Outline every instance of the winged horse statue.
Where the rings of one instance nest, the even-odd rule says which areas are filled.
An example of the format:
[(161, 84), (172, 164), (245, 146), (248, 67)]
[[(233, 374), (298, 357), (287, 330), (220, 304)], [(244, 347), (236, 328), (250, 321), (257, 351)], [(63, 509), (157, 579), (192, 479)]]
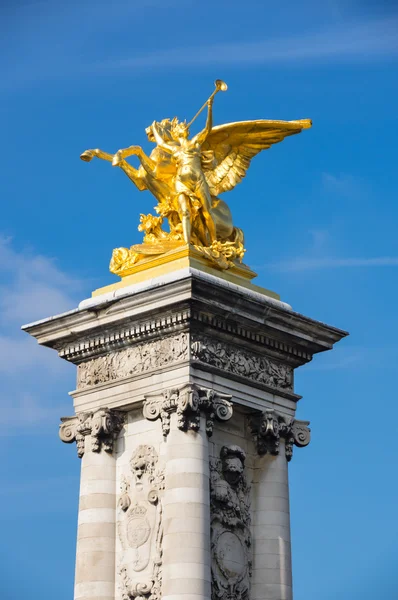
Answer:
[[(227, 269), (242, 261), (245, 252), (243, 231), (233, 225), (231, 212), (227, 204), (218, 196), (233, 189), (245, 176), (252, 160), (258, 153), (311, 126), (311, 120), (307, 119), (291, 121), (259, 120), (236, 122), (213, 127), (213, 100), (218, 91), (227, 91), (227, 83), (216, 79), (215, 90), (190, 122), (179, 122), (177, 118), (154, 122), (146, 130), (148, 140), (157, 144), (148, 157), (140, 146), (131, 146), (112, 154), (96, 149), (87, 150), (81, 154), (81, 159), (88, 162), (94, 157), (106, 160), (123, 170), (140, 191), (149, 190), (158, 201), (155, 209), (159, 216), (141, 214), (139, 230), (145, 232), (143, 244), (114, 250), (110, 266), (111, 271), (122, 276), (128, 274), (129, 269), (142, 258), (167, 252), (183, 244), (191, 244), (220, 268)], [(207, 105), (207, 123), (202, 131), (190, 139), (190, 126)], [(134, 154), (138, 159), (141, 165), (136, 169), (125, 160)], [(169, 224), (169, 231), (163, 230), (161, 226), (165, 218)]]

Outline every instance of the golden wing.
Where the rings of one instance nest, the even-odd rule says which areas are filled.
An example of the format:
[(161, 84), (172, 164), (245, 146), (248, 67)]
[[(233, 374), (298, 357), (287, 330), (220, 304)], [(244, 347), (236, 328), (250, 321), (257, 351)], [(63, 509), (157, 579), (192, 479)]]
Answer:
[(203, 160), (203, 167), (211, 194), (215, 196), (232, 189), (243, 180), (250, 165), (251, 159), (262, 150), (270, 148), (274, 144), (283, 141), (285, 137), (299, 133), (304, 129), (311, 128), (312, 122), (309, 118), (304, 120), (286, 121), (261, 120), (237, 122), (214, 127), (202, 147), (205, 154), (213, 153), (214, 161)]

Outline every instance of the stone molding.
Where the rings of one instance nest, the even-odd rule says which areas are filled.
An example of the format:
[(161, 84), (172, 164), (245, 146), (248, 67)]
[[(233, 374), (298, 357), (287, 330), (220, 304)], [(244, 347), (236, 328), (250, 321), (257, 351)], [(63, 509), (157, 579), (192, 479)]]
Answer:
[(154, 337), (166, 336), (178, 328), (195, 324), (202, 326), (210, 327), (216, 331), (225, 332), (237, 338), (247, 340), (263, 348), (289, 356), (302, 362), (307, 362), (311, 360), (312, 354), (287, 343), (261, 334), (256, 330), (245, 327), (229, 318), (228, 321), (219, 316), (195, 310), (188, 308), (154, 319), (147, 320), (116, 327), (112, 330), (103, 332), (101, 334), (95, 333), (81, 340), (67, 343), (57, 348), (60, 357), (72, 362), (81, 362), (109, 352), (110, 349), (116, 351), (134, 344), (139, 340), (146, 341)]
[(161, 600), (162, 594), (162, 555), (163, 521), (162, 496), (165, 485), (164, 469), (159, 468), (157, 453), (152, 446), (143, 444), (138, 446), (133, 453), (129, 462), (130, 468), (130, 474), (121, 477), (117, 524), (118, 534), (122, 549), (122, 553), (118, 570), (118, 585), (123, 600)]
[(245, 463), (246, 455), (243, 449), (235, 445), (230, 445), (221, 447), (220, 458), (211, 458), (210, 463), (211, 537), (212, 567), (212, 600), (228, 600), (232, 598), (242, 600), (248, 600), (249, 596), (252, 565), (250, 499), (250, 487), (247, 483), (245, 472)]
[(148, 372), (189, 358), (188, 334), (183, 331), (178, 334), (146, 342), (142, 342), (117, 351), (111, 351), (106, 355), (98, 357), (78, 365), (78, 377), (77, 384), (78, 390), (104, 383)]
[(292, 391), (293, 387), (293, 368), (287, 365), (273, 361), (254, 352), (239, 347), (235, 345), (219, 341), (206, 336), (197, 336), (191, 344), (191, 356), (193, 360), (210, 365), (222, 370), (224, 372), (234, 374), (277, 389)]
[(58, 348), (58, 352), (60, 357), (72, 362), (76, 362), (89, 359), (104, 353), (108, 353), (110, 349), (114, 350), (121, 349), (134, 343), (141, 339), (147, 340), (154, 336), (165, 336), (170, 332), (188, 323), (191, 316), (191, 312), (188, 308), (175, 313), (136, 323), (129, 323), (121, 327), (117, 327), (110, 331), (106, 331), (100, 334), (93, 333), (90, 337), (71, 343), (66, 344)]
[(310, 442), (311, 434), (310, 436), (309, 421), (303, 421), (282, 415), (274, 410), (270, 409), (254, 415), (250, 419), (250, 426), (256, 445), (258, 453), (262, 455), (269, 453), (273, 455), (279, 454), (280, 440), (282, 437), (285, 441), (285, 452), (286, 458), (289, 462), (293, 455), (293, 445), (300, 447), (307, 446)]
[(112, 454), (114, 442), (121, 430), (125, 421), (125, 412), (104, 408), (94, 412), (86, 413), (81, 413), (76, 416), (61, 418), (59, 434), (61, 440), (66, 443), (71, 443), (76, 441), (77, 447), (77, 453), (80, 458), (84, 455), (85, 449), (85, 440), (86, 436), (90, 436), (91, 440), (91, 451), (96, 452), (103, 450)]
[(258, 328), (254, 329), (245, 327), (237, 322), (233, 322), (230, 317), (227, 320), (217, 315), (212, 315), (207, 312), (202, 312), (194, 311), (192, 318), (194, 322), (198, 322), (203, 325), (209, 326), (215, 329), (229, 334), (249, 341), (254, 343), (261, 348), (265, 347), (270, 350), (280, 353), (290, 355), (294, 358), (298, 358), (305, 362), (312, 361), (312, 354), (280, 340), (271, 338), (258, 332)]
[(171, 414), (175, 412), (177, 415), (177, 426), (180, 430), (185, 431), (189, 430), (198, 431), (200, 427), (200, 414), (204, 413), (206, 417), (206, 431), (208, 436), (212, 436), (214, 420), (217, 419), (223, 421), (230, 419), (233, 413), (230, 395), (220, 394), (210, 389), (197, 387), (194, 383), (179, 388), (175, 388), (167, 390), (161, 396), (154, 397), (146, 396), (143, 408), (144, 417), (151, 420), (161, 419), (163, 435), (167, 436), (170, 431), (170, 422)]

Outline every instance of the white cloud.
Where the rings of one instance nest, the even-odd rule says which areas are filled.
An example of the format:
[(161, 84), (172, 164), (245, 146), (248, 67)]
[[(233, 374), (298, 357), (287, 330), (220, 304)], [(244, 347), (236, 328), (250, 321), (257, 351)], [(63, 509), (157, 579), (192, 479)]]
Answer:
[(24, 249), (19, 251), (15, 250), (11, 239), (0, 235), (0, 274), (6, 282), (0, 285), (0, 324), (4, 326), (12, 324), (21, 324), (74, 308), (75, 304), (72, 294), (78, 290), (80, 283), (72, 279), (60, 270), (52, 259)]
[(336, 175), (324, 172), (326, 173), (322, 173), (322, 186), (325, 191), (330, 192), (347, 197), (357, 197), (359, 194), (364, 195), (366, 192), (366, 185), (362, 180), (349, 174), (342, 174)]
[(68, 310), (75, 307), (78, 301), (77, 296), (83, 285), (58, 268), (54, 260), (25, 249), (17, 250), (13, 240), (0, 236), (0, 277), (2, 282), (0, 286), (0, 361), (2, 408), (0, 412), (0, 434), (5, 435), (29, 428), (33, 430), (49, 421), (57, 421), (61, 414), (73, 412), (66, 392), (74, 386), (73, 367), (58, 357), (56, 352), (39, 346), (35, 340), (20, 330), (22, 324)]
[(48, 368), (52, 374), (60, 373), (63, 363), (58, 357), (55, 352), (47, 348), (39, 347), (36, 341), (28, 335), (18, 331), (11, 335), (0, 335), (0, 374), (12, 376), (33, 368), (40, 370), (42, 369), (44, 374)]
[[(34, 395), (27, 391), (21, 391), (16, 396), (9, 399), (3, 399), (3, 405), (0, 414), (0, 435), (5, 436), (9, 433), (13, 433), (16, 427), (23, 430), (44, 425), (50, 421), (59, 422), (60, 416), (64, 415), (66, 403), (53, 406), (38, 400)], [(45, 372), (46, 377), (48, 372)]]

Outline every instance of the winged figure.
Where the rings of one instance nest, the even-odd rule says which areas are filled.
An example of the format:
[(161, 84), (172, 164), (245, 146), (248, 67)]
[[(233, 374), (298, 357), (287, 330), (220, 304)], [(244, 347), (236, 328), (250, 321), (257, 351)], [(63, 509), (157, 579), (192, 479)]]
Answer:
[[(218, 197), (223, 193), (232, 190), (245, 176), (252, 160), (258, 153), (311, 126), (310, 119), (291, 121), (260, 120), (236, 122), (213, 127), (213, 101), (216, 93), (228, 89), (224, 82), (216, 80), (216, 89), (189, 124), (180, 121), (176, 118), (153, 123), (146, 131), (149, 140), (158, 144), (148, 157), (139, 145), (119, 150), (114, 156), (98, 149), (85, 151), (81, 156), (82, 160), (89, 161), (95, 156), (112, 162), (114, 166), (119, 166), (140, 190), (149, 190), (155, 197), (158, 203), (155, 209), (159, 216), (141, 214), (139, 230), (145, 232), (144, 243), (128, 249), (115, 249), (110, 270), (123, 275), (129, 266), (147, 255), (160, 254), (185, 243), (193, 245), (222, 268), (230, 268), (237, 261), (241, 262), (244, 254), (243, 231), (233, 226), (231, 212), (227, 204)], [(190, 138), (190, 125), (207, 105), (207, 123), (202, 131)], [(136, 154), (141, 165), (135, 170), (125, 159)], [(164, 231), (161, 226), (164, 218), (168, 220), (170, 231)]]

